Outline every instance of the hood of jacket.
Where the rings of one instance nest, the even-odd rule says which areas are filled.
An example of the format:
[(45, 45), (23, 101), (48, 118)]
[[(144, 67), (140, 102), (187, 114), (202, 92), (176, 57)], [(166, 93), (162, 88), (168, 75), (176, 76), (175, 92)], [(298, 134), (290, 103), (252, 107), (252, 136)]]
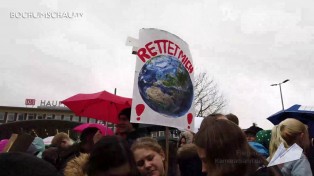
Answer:
[(84, 167), (88, 160), (89, 154), (83, 153), (82, 152), (79, 156), (74, 158), (68, 162), (67, 162), (66, 166), (64, 170), (64, 176), (86, 176), (86, 175), (83, 170)]

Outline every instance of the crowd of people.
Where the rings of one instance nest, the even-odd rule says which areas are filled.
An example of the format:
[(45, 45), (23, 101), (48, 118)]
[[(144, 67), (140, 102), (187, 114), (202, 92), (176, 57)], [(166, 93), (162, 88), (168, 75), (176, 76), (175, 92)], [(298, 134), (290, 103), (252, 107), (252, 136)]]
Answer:
[[(35, 149), (30, 147), (26, 152), (9, 152), (0, 154), (0, 175), (7, 176), (19, 175), (42, 176), (122, 176), (239, 176), (312, 176), (312, 155), (311, 151), (312, 145), (306, 125), (296, 119), (290, 118), (284, 120), (278, 125), (274, 126), (272, 130), (263, 130), (255, 125), (245, 130), (238, 127), (239, 121), (238, 117), (232, 114), (212, 114), (204, 118), (196, 135), (190, 131), (183, 131), (176, 143), (168, 143), (169, 147), (168, 151), (165, 143), (139, 132), (136, 124), (130, 123), (131, 108), (127, 108), (120, 112), (119, 121), (115, 135), (103, 134), (97, 127), (88, 127), (81, 132), (79, 142), (75, 142), (65, 133), (59, 133), (55, 135), (48, 148), (43, 147), (39, 139), (34, 140), (32, 144)], [(296, 143), (304, 151), (299, 159), (268, 167), (268, 164), (272, 159), (281, 143), (287, 149)], [(2, 145), (0, 141), (0, 151)]]

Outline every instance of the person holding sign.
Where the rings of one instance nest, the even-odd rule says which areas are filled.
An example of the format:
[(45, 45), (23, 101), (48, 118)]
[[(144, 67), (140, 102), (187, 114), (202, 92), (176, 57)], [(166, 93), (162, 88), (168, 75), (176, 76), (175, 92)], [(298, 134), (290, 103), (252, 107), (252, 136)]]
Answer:
[[(299, 145), (303, 150), (304, 153), (309, 148), (310, 144), (308, 131), (306, 125), (298, 120), (291, 118), (287, 118), (278, 125), (274, 126), (272, 130), (272, 134), (270, 144), (270, 155), (269, 159), (270, 161), (282, 142), (285, 148), (289, 148), (295, 144)], [(300, 159), (284, 163), (279, 165), (284, 176), (288, 175), (290, 176), (305, 175), (303, 176), (312, 175), (312, 171), (308, 160), (306, 156), (302, 153), (301, 157)]]
[(118, 117), (119, 121), (117, 125), (117, 129), (116, 134), (124, 138), (129, 144), (130, 146), (137, 138), (142, 137), (146, 134), (139, 133), (141, 132), (137, 130), (138, 124), (136, 124), (130, 123), (131, 112), (131, 108), (127, 108), (125, 109), (124, 109), (120, 112)]
[(148, 137), (141, 137), (143, 138), (139, 138), (132, 144), (131, 149), (133, 152), (136, 164), (139, 171), (141, 175), (146, 176), (164, 176), (166, 172), (165, 169), (166, 160), (165, 159), (165, 154), (162, 148), (155, 139)]

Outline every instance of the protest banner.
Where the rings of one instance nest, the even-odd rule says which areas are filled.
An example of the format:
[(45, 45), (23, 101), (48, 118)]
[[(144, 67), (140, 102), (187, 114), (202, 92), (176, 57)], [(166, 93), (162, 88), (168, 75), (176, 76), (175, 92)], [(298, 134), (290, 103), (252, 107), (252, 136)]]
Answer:
[(194, 83), (194, 68), (191, 55), (189, 49), (188, 44), (178, 37), (168, 32), (156, 29), (141, 29), (139, 35), (139, 40), (135, 42), (134, 39), (129, 38), (128, 43), (136, 43), (137, 52), (136, 50), (137, 57), (134, 81), (131, 122), (135, 123), (139, 123), (159, 125), (184, 129), (194, 130), (194, 103), (193, 105), (194, 93), (193, 85)]

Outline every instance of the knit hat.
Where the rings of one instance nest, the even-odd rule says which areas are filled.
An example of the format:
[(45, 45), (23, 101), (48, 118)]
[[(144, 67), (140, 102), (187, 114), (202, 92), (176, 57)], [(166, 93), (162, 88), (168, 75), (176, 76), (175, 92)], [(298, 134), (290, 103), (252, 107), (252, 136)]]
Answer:
[(250, 127), (244, 131), (246, 135), (247, 134), (253, 134), (251, 135), (256, 136), (256, 134), (260, 131), (264, 129), (261, 128), (256, 126), (256, 124), (252, 124), (254, 125)]
[(269, 145), (271, 137), (271, 130), (263, 130), (259, 131), (256, 135), (256, 142), (257, 142), (261, 144), (267, 149), (269, 149)]

